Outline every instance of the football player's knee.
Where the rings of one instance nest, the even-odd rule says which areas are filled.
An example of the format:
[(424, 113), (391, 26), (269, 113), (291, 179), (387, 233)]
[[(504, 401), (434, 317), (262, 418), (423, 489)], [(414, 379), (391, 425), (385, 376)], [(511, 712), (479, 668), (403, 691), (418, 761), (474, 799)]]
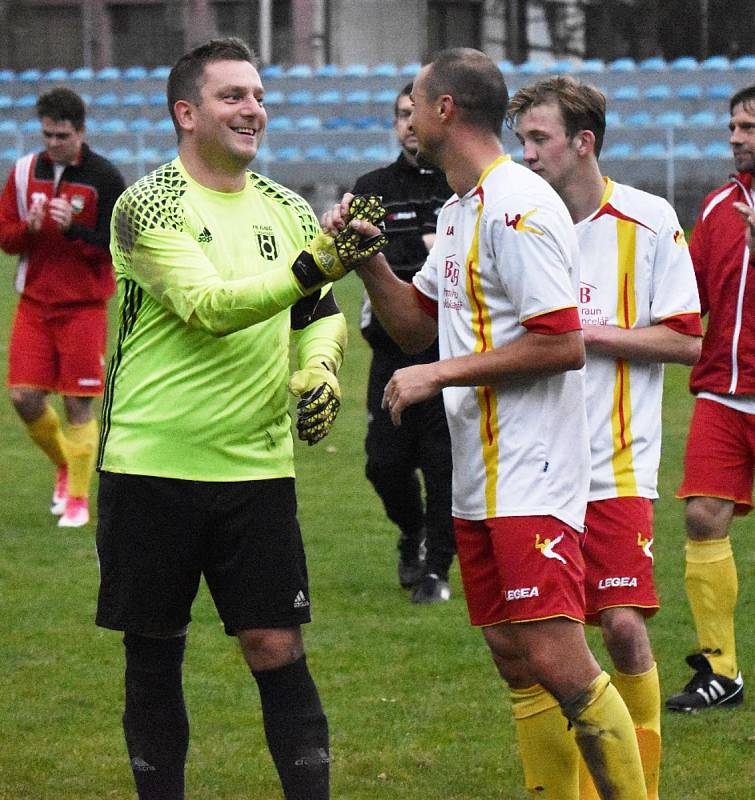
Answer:
[(704, 540), (722, 538), (726, 536), (733, 509), (733, 504), (713, 498), (696, 497), (688, 501), (685, 513), (685, 518), (688, 537), (697, 540)]
[(127, 671), (132, 672), (154, 674), (175, 672), (180, 670), (184, 655), (186, 640), (185, 634), (166, 638), (157, 638), (131, 633), (125, 633), (123, 639), (125, 649)]

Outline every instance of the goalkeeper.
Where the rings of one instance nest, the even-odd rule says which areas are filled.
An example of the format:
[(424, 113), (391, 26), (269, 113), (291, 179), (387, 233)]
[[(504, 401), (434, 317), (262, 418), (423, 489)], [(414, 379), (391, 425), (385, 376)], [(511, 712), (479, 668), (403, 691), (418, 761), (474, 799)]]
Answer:
[[(321, 232), (309, 204), (288, 189), (246, 169), (256, 154), (266, 123), (262, 86), (252, 54), (239, 39), (214, 40), (187, 53), (175, 64), (168, 81), (168, 102), (178, 137), (178, 157), (135, 183), (118, 199), (112, 221), (112, 247), (118, 287), (120, 330), (107, 377), (99, 458), (100, 482), (97, 546), (101, 572), (97, 625), (125, 632), (125, 711), (122, 724), (139, 799), (181, 800), (190, 729), (182, 692), (182, 665), (192, 602), (203, 574), (227, 633), (236, 637), (259, 690), (266, 737), (287, 800), (324, 800), (329, 797), (329, 747), (327, 721), (306, 662), (300, 626), (311, 619), (305, 555), (297, 519), (288, 390), (298, 397), (298, 436), (313, 445), (329, 432), (339, 407), (338, 371), (346, 342), (346, 324), (329, 285), (386, 244), (382, 233), (365, 241), (348, 227), (334, 238)], [(378, 224), (384, 212), (375, 198), (356, 198), (349, 214)], [(288, 347), (291, 330), (297, 347), (298, 368), (288, 381)]]

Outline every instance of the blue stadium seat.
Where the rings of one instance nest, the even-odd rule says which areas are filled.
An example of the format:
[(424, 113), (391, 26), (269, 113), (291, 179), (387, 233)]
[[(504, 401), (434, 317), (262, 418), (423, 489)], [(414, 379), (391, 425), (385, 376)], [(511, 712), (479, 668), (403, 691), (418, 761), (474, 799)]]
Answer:
[(161, 151), (161, 161), (166, 162), (171, 161), (176, 158), (177, 154), (177, 147), (175, 145), (166, 148)]
[(633, 71), (637, 68), (634, 59), (627, 57), (623, 57), (615, 60), (609, 63), (608, 66), (609, 71), (618, 72), (628, 72)]
[(276, 115), (268, 120), (267, 126), (267, 130), (272, 131), (289, 131), (294, 129), (294, 125), (290, 117), (283, 115)]
[(364, 160), (385, 162), (393, 160), (395, 153), (387, 148), (385, 145), (373, 145), (365, 148), (361, 151), (361, 156)]
[(27, 109), (32, 108), (36, 105), (37, 98), (36, 94), (26, 94), (15, 99), (14, 104), (15, 108), (23, 108)]
[(331, 63), (316, 68), (314, 72), (314, 76), (320, 78), (336, 78), (341, 76), (341, 69), (339, 65)]
[(516, 68), (514, 64), (508, 59), (504, 59), (497, 62), (497, 66), (502, 73), (507, 74), (515, 72)]
[(162, 65), (152, 68), (148, 73), (148, 78), (155, 80), (167, 80), (170, 73), (171, 67), (166, 65)]
[(328, 161), (331, 157), (327, 146), (320, 144), (316, 144), (305, 148), (303, 155), (304, 155), (305, 160), (312, 161)]
[(672, 152), (674, 157), (678, 159), (698, 159), (701, 157), (702, 153), (698, 145), (693, 142), (686, 141), (675, 144)]
[(343, 102), (343, 98), (341, 92), (337, 89), (330, 88), (317, 93), (314, 99), (315, 104), (330, 105), (339, 104)]
[(91, 105), (97, 108), (112, 108), (120, 104), (119, 96), (114, 92), (107, 92), (95, 96), (92, 101)]
[(90, 81), (94, 79), (94, 70), (89, 67), (80, 67), (71, 71), (69, 75), (69, 79), (75, 81)]
[(14, 99), (9, 95), (0, 95), (0, 109), (8, 109), (13, 107), (14, 103)]
[(144, 66), (138, 65), (133, 65), (126, 68), (123, 72), (122, 77), (126, 80), (143, 80), (147, 78), (148, 72)]
[(638, 150), (638, 155), (640, 158), (653, 159), (661, 159), (666, 158), (667, 154), (666, 145), (663, 143), (655, 141), (657, 142), (651, 142), (641, 145)]
[(135, 159), (151, 163), (158, 163), (163, 159), (160, 150), (154, 147), (144, 147), (136, 151)]
[(271, 79), (282, 78), (285, 74), (285, 70), (281, 64), (268, 64), (262, 68), (260, 75), (264, 79)]
[(116, 134), (125, 133), (127, 130), (126, 122), (121, 118), (112, 118), (102, 121), (100, 128), (100, 132), (107, 134)]
[(12, 118), (9, 118), (0, 120), (0, 133), (7, 134), (14, 134), (18, 132), (19, 128), (18, 122)]
[(306, 64), (293, 64), (285, 73), (286, 77), (293, 78), (312, 78), (312, 68)]
[(95, 78), (98, 80), (118, 80), (122, 76), (120, 71), (117, 67), (109, 66), (98, 70), (95, 74)]
[(592, 58), (590, 59), (586, 59), (582, 62), (577, 71), (583, 73), (595, 73), (602, 72), (605, 68), (605, 64), (603, 60), (598, 58)]
[(319, 116), (311, 115), (305, 115), (295, 121), (295, 128), (298, 130), (313, 131), (322, 129), (322, 122)]
[(154, 130), (154, 125), (151, 120), (143, 117), (138, 117), (127, 121), (127, 131), (139, 133)]
[(16, 76), (14, 71), (9, 69), (0, 69), (0, 82), (11, 82), (15, 80)]
[(421, 64), (417, 62), (412, 62), (402, 66), (399, 70), (399, 76), (409, 78), (414, 78), (418, 74), (421, 69)]
[(29, 68), (22, 71), (17, 75), (19, 81), (26, 82), (35, 82), (41, 79), (42, 75), (41, 70), (34, 68)]
[(640, 99), (640, 92), (638, 87), (633, 85), (624, 85), (617, 88), (613, 93), (612, 99), (618, 101), (635, 101)]
[(746, 70), (755, 72), (755, 55), (743, 55), (735, 58), (731, 65), (734, 70)]
[(14, 161), (18, 159), (22, 154), (21, 150), (16, 146), (9, 146), (0, 150), (0, 160), (7, 161)]
[(614, 111), (607, 111), (605, 115), (606, 126), (611, 129), (620, 125), (623, 124), (619, 113)]
[(281, 105), (285, 103), (285, 96), (283, 92), (279, 90), (272, 90), (266, 92), (264, 97), (264, 101), (266, 105)]
[(624, 117), (624, 125), (627, 127), (647, 127), (652, 125), (654, 121), (652, 115), (647, 111), (641, 110), (631, 113)]
[(393, 77), (398, 75), (398, 68), (394, 63), (384, 62), (371, 67), (370, 74), (377, 77)]
[(359, 160), (359, 151), (354, 145), (341, 145), (334, 150), (333, 155), (335, 161), (354, 161)]
[(349, 64), (344, 67), (342, 73), (344, 78), (363, 78), (368, 76), (369, 72), (369, 68), (364, 64)]
[(720, 83), (716, 84), (713, 84), (706, 89), (706, 96), (712, 99), (723, 99), (728, 100), (734, 93), (736, 91), (734, 85), (727, 83)]
[(174, 133), (175, 129), (171, 117), (166, 117), (161, 119), (154, 122), (153, 127), (153, 131), (160, 133)]
[(147, 97), (141, 92), (128, 92), (121, 99), (121, 105), (125, 107), (135, 107), (145, 105), (147, 104)]
[(679, 87), (676, 92), (676, 96), (681, 99), (688, 99), (692, 100), (701, 98), (703, 94), (702, 87), (698, 84), (686, 84)]
[(43, 80), (61, 82), (69, 80), (69, 74), (67, 70), (63, 68), (57, 67), (49, 70), (42, 75)]
[(665, 59), (659, 56), (654, 56), (652, 57), (646, 58), (639, 62), (638, 68), (642, 70), (649, 70), (656, 71), (665, 70), (667, 66)]
[(687, 119), (687, 125), (692, 128), (697, 127), (718, 127), (717, 117), (712, 110), (704, 109), (690, 115)]
[(352, 122), (353, 127), (357, 130), (378, 130), (383, 127), (381, 119), (374, 115), (367, 115), (365, 116), (356, 118)]
[(326, 118), (323, 123), (324, 128), (328, 130), (347, 130), (352, 128), (353, 126), (352, 120), (348, 118), (340, 116), (332, 116)]
[(608, 159), (627, 159), (633, 157), (633, 148), (628, 142), (619, 142), (609, 146), (602, 152), (601, 157)]
[(517, 72), (526, 75), (540, 75), (546, 72), (546, 68), (545, 64), (539, 61), (530, 59), (522, 63), (517, 66)]
[(120, 146), (112, 149), (106, 152), (106, 157), (111, 160), (117, 163), (129, 163), (134, 161), (134, 153), (128, 148), (124, 146)]
[(702, 153), (705, 158), (727, 159), (728, 161), (732, 156), (732, 152), (730, 147), (724, 142), (711, 142), (704, 146)]
[(24, 134), (39, 134), (40, 126), (39, 120), (36, 118), (32, 118), (23, 121), (19, 125), (19, 130)]
[(565, 57), (556, 61), (548, 67), (548, 71), (554, 74), (570, 74), (581, 70), (581, 65), (576, 65), (574, 61)]
[(101, 120), (94, 116), (89, 116), (86, 121), (86, 129), (87, 133), (92, 134), (96, 134), (101, 132), (102, 122)]
[(302, 105), (311, 104), (313, 97), (312, 92), (306, 89), (301, 89), (289, 93), (287, 100), (290, 105)]
[(707, 58), (701, 62), (700, 67), (707, 70), (728, 70), (731, 65), (729, 59), (723, 55), (715, 55)]
[(670, 110), (661, 113), (655, 117), (655, 125), (663, 127), (681, 127), (685, 125), (685, 116), (681, 111), (675, 110)]
[(350, 104), (362, 104), (370, 102), (370, 94), (368, 90), (364, 89), (357, 89), (347, 92), (344, 98), (345, 103)]
[(654, 84), (644, 89), (643, 96), (649, 100), (666, 100), (672, 98), (672, 91), (670, 86), (666, 84)]
[(165, 106), (167, 101), (166, 102), (166, 97), (164, 92), (160, 91), (161, 92), (153, 92), (148, 95), (146, 99), (149, 106), (158, 107)]
[(696, 59), (690, 56), (683, 56), (675, 59), (668, 65), (672, 70), (683, 71), (693, 71), (698, 69), (698, 63)]
[(392, 88), (385, 88), (377, 91), (372, 94), (372, 101), (375, 103), (392, 105), (395, 101), (398, 92)]
[(297, 146), (288, 146), (278, 149), (273, 156), (278, 160), (283, 161), (296, 161), (301, 160), (303, 156), (301, 149)]

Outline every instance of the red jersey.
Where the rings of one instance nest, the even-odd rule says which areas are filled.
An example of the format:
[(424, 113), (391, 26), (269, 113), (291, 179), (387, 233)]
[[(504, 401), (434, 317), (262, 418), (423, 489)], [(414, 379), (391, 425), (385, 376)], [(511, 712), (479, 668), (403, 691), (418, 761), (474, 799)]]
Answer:
[(739, 201), (752, 207), (752, 174), (741, 173), (732, 177), (728, 183), (709, 194), (705, 199), (691, 238), (690, 249), (697, 280), (702, 314), (708, 314), (708, 325), (703, 341), (701, 358), (691, 371), (690, 388), (694, 394), (703, 391), (725, 395), (755, 395), (755, 268), (749, 263), (750, 255), (745, 243), (745, 225), (732, 203)]
[[(114, 292), (114, 279), (109, 247), (110, 218), (115, 201), (125, 188), (123, 178), (114, 165), (84, 144), (77, 163), (66, 165), (56, 180), (55, 166), (45, 152), (26, 156), (17, 162), (0, 196), (0, 248), (9, 254), (20, 254), (16, 283), (17, 289), (25, 298), (51, 306), (99, 303), (106, 301)], [(41, 195), (46, 198), (65, 197), (73, 208), (73, 221), (68, 231), (62, 232), (48, 215), (38, 233), (30, 233), (27, 228), (27, 214), (34, 198)]]

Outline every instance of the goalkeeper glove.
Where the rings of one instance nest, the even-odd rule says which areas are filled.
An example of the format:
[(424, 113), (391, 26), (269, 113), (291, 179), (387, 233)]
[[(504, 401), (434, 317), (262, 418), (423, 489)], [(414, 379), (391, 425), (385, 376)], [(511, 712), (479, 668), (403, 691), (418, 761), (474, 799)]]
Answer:
[(388, 242), (387, 237), (382, 233), (366, 239), (347, 224), (354, 219), (360, 219), (382, 228), (385, 211), (377, 197), (373, 195), (365, 196), (357, 195), (351, 201), (345, 227), (334, 236), (324, 232), (317, 235), (298, 256), (291, 268), (295, 276), (305, 290), (340, 279), (348, 272), (368, 260), (382, 250)]
[(341, 395), (339, 383), (336, 376), (322, 363), (306, 367), (293, 373), (289, 382), (289, 389), (294, 396), (301, 398), (297, 404), (297, 421), (296, 425), (299, 439), (307, 442), (309, 446), (316, 444), (329, 433), (338, 413)]

